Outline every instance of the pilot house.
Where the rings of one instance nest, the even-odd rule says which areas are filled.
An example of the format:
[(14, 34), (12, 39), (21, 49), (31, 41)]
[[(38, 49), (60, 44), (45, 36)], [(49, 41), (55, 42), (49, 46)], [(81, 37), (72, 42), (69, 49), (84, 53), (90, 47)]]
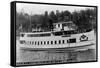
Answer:
[(76, 25), (71, 21), (67, 22), (63, 22), (55, 23), (53, 24), (54, 28), (53, 30), (56, 31), (63, 31), (68, 30), (66, 31), (70, 30), (74, 30), (77, 29)]

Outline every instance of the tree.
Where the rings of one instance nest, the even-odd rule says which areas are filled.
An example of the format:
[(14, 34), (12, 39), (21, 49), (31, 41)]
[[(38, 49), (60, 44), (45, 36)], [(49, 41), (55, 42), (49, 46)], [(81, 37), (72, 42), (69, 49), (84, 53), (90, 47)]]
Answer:
[(63, 17), (64, 15), (63, 21), (70, 21), (71, 19), (71, 13), (67, 10), (63, 12)]
[(49, 13), (50, 21), (51, 19), (53, 23), (56, 23), (57, 21), (57, 17), (55, 13), (53, 12), (55, 11), (51, 11), (50, 15)]
[(64, 17), (64, 15), (63, 11), (62, 11), (59, 16), (58, 21), (59, 22), (63, 21)]
[(92, 27), (92, 23), (90, 22), (91, 20), (92, 13), (90, 12), (93, 12), (89, 9), (85, 10), (82, 10), (78, 12), (74, 11), (76, 12), (73, 12), (73, 21), (79, 28), (80, 29), (91, 29)]
[(57, 22), (58, 22), (60, 17), (60, 13), (59, 10), (56, 10), (56, 12)]

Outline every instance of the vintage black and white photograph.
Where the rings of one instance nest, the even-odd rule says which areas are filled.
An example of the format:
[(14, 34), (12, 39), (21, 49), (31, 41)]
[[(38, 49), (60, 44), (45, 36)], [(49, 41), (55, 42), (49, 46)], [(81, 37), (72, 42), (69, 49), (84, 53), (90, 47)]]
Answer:
[(16, 65), (33, 65), (50, 64), (69, 63), (84, 62), (93, 61), (97, 61), (97, 21), (97, 7), (93, 6), (69, 5), (52, 4), (38, 3), (16, 3)]

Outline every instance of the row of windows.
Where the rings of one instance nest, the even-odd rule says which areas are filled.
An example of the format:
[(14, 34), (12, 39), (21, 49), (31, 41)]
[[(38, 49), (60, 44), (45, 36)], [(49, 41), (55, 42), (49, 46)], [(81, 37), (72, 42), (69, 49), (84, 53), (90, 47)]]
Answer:
[(46, 36), (51, 36), (51, 34), (50, 33), (46, 33), (44, 34), (30, 34), (26, 36), (29, 37), (35, 37)]
[(40, 45), (53, 44), (63, 44), (68, 42), (68, 40), (59, 40), (57, 41), (29, 41), (31, 42), (27, 41), (29, 42), (21, 41), (20, 42), (21, 44), (25, 44), (23, 43), (27, 44), (36, 45)]
[[(40, 45), (51, 44), (57, 44), (57, 41), (39, 41), (41, 42), (37, 41), (32, 41), (34, 42), (30, 42), (30, 44)], [(62, 40), (62, 44), (66, 43), (65, 42), (65, 40)], [(60, 41), (59, 39), (58, 44), (61, 44), (61, 40)]]
[(56, 41), (58, 40), (54, 41), (28, 41), (26, 42), (22, 40), (23, 41), (20, 41), (21, 44), (25, 44), (36, 45), (43, 45), (48, 44), (46, 45), (53, 44), (59, 44), (72, 43), (76, 43), (76, 38), (72, 38), (74, 39), (64, 40), (60, 40)]
[[(56, 32), (53, 32), (53, 35), (58, 36), (71, 34), (75, 34), (84, 32), (88, 32), (92, 30), (91, 29), (87, 29), (87, 30), (82, 31), (84, 30), (75, 30), (65, 31), (61, 32), (63, 31)], [(47, 36), (51, 36), (51, 33), (46, 33), (44, 34), (28, 34), (27, 37), (40, 37), (43, 36), (41, 37)], [(24, 35), (25, 34), (20, 35), (23, 37)]]

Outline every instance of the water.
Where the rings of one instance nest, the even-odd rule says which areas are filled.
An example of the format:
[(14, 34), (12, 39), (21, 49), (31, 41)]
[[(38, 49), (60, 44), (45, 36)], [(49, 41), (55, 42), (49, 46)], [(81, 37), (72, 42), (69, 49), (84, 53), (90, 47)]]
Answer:
[[(21, 50), (19, 46), (20, 46), (18, 42), (18, 39), (17, 41), (17, 52), (16, 50), (17, 54), (16, 52), (17, 56), (17, 62), (33, 62), (48, 61), (53, 61), (51, 60), (55, 61), (59, 60), (63, 60), (63, 62), (74, 62), (87, 61), (91, 61), (96, 60), (96, 49), (94, 49), (82, 51), (71, 52), (67, 51), (27, 51)], [(96, 46), (95, 44), (94, 46)]]

